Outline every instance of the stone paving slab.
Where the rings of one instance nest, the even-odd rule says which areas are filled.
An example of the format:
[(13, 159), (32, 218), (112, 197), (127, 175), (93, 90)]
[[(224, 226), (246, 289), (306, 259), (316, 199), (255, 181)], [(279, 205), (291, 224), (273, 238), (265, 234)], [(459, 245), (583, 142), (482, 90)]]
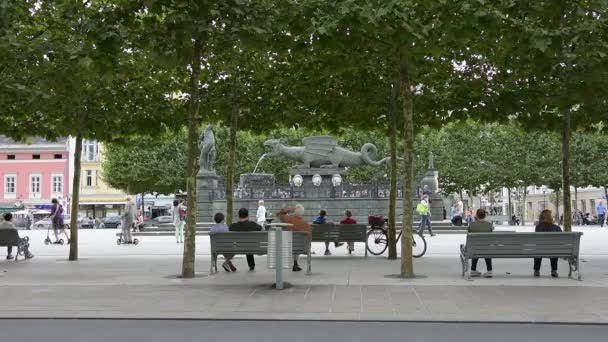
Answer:
[[(603, 246), (608, 237), (608, 231), (588, 231), (583, 256), (584, 282), (566, 278), (566, 262), (560, 261), (560, 279), (548, 277), (548, 263), (544, 264), (541, 278), (532, 278), (532, 260), (494, 260), (494, 278), (468, 280), (461, 278), (457, 247), (461, 237), (446, 235), (430, 239), (429, 254), (415, 261), (415, 271), (424, 277), (408, 280), (385, 277), (399, 272), (399, 261), (390, 261), (383, 257), (362, 257), (360, 248), (352, 257), (339, 250), (329, 257), (321, 256), (322, 244), (315, 245), (312, 276), (286, 270), (284, 279), (294, 286), (281, 292), (270, 288), (274, 278), (274, 271), (266, 269), (266, 257), (256, 256), (257, 270), (249, 273), (243, 255), (235, 259), (239, 272), (208, 275), (210, 259), (205, 244), (208, 240), (198, 239), (197, 262), (197, 279), (180, 279), (175, 276), (181, 268), (181, 246), (168, 240), (142, 242), (141, 246), (116, 246), (109, 231), (82, 233), (81, 260), (72, 263), (66, 260), (67, 247), (44, 246), (34, 234), (32, 243), (36, 258), (24, 262), (0, 261), (0, 318), (154, 318), (356, 320), (549, 322), (573, 322), (608, 323), (608, 259)], [(482, 271), (486, 264), (480, 263)]]

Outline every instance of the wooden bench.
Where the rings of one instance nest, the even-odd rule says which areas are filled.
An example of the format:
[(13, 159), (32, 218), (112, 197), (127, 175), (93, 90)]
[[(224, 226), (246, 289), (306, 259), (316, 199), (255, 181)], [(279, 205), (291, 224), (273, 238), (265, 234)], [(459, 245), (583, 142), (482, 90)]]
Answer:
[(318, 224), (320, 225), (312, 224), (312, 242), (365, 242), (365, 257), (368, 253), (367, 248), (367, 225), (361, 224)]
[(29, 246), (29, 237), (20, 238), (17, 230), (11, 229), (0, 229), (0, 247), (16, 247), (17, 251), (16, 250), (14, 261), (18, 261), (18, 257), (21, 255), (27, 258), (25, 254), (27, 253)]
[(468, 260), (475, 258), (567, 258), (569, 265), (569, 272), (568, 276), (572, 277), (573, 271), (577, 272), (578, 280), (582, 280), (582, 275), (580, 269), (579, 249), (582, 232), (515, 233), (491, 232), (493, 233), (470, 233), (467, 235), (466, 244), (459, 247), (461, 251), (460, 255), (462, 266), (462, 275), (470, 279), (470, 274)]
[[(211, 273), (216, 273), (218, 269), (217, 266), (217, 258), (219, 254), (242, 254), (265, 255), (268, 253), (268, 232), (250, 231), (252, 232), (209, 232), (211, 248)], [(292, 243), (293, 253), (299, 255), (303, 254), (307, 256), (307, 269), (306, 274), (311, 274), (311, 257), (309, 235), (305, 232), (293, 232), (293, 239)]]

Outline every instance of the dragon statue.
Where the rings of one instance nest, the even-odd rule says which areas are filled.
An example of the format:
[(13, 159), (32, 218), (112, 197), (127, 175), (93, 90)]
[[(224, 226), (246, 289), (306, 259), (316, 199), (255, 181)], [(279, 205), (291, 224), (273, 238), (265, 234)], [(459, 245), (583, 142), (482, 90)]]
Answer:
[(389, 157), (379, 160), (375, 160), (377, 153), (377, 148), (374, 144), (368, 143), (364, 144), (359, 152), (354, 152), (339, 146), (337, 140), (331, 136), (312, 136), (303, 139), (304, 146), (287, 146), (281, 139), (271, 139), (264, 142), (264, 146), (271, 147), (272, 151), (266, 154), (269, 156), (281, 156), (301, 162), (298, 168), (338, 168), (362, 165), (369, 165), (378, 166), (386, 164), (390, 159)]

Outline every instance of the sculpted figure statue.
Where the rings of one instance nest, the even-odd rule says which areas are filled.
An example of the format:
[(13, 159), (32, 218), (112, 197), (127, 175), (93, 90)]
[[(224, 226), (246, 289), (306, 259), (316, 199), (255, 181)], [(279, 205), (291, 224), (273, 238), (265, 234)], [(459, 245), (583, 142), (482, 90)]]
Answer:
[(298, 168), (339, 168), (351, 166), (366, 165), (380, 166), (386, 164), (391, 158), (384, 158), (376, 161), (377, 149), (375, 145), (367, 143), (362, 146), (360, 151), (351, 151), (339, 146), (336, 139), (330, 136), (312, 136), (303, 139), (304, 146), (286, 146), (283, 141), (276, 139), (271, 139), (266, 141), (264, 145), (273, 149), (266, 155), (273, 156), (280, 156), (300, 162)]
[(199, 161), (200, 171), (202, 172), (206, 171), (210, 172), (214, 172), (215, 170), (214, 166), (216, 155), (215, 140), (213, 130), (213, 125), (209, 124), (205, 129), (202, 134), (199, 141), (200, 157)]

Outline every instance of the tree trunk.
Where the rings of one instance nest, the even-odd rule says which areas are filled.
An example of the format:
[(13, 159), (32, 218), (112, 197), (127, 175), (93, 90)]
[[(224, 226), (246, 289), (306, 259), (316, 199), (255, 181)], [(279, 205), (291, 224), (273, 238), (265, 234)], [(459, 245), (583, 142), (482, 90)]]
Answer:
[(560, 195), (560, 191), (556, 189), (555, 196), (556, 201), (555, 202), (556, 210), (555, 212), (556, 220), (559, 224), (560, 220), (560, 212), (559, 208), (560, 198), (559, 200)]
[(398, 110), (397, 106), (398, 94), (398, 82), (393, 82), (392, 84), (389, 103), (389, 113), (390, 119), (389, 126), (390, 158), (390, 185), (389, 208), (388, 246), (388, 259), (393, 260), (397, 259), (396, 234), (396, 219), (397, 175), (397, 114)]
[(83, 136), (82, 126), (77, 133), (75, 150), (74, 155), (74, 170), (71, 202), (70, 237), (70, 243), (69, 260), (74, 261), (78, 260), (78, 216), (80, 189), (81, 165), (81, 160)]
[(145, 217), (145, 192), (142, 192), (141, 195), (141, 214), (144, 219)]
[(229, 226), (233, 220), (233, 209), (234, 191), (233, 193), (235, 168), (237, 141), (238, 118), (240, 113), (239, 94), (238, 89), (239, 83), (238, 68), (235, 67), (234, 77), (232, 91), (232, 104), (230, 120), (229, 154), (226, 181), (226, 186), (225, 190), (227, 207), (226, 212), (226, 222)]
[(571, 214), (570, 175), (570, 154), (571, 114), (570, 109), (565, 111), (563, 119), (562, 142), (562, 188), (564, 191), (563, 197), (564, 209), (564, 231), (569, 233), (572, 229)]
[(508, 222), (511, 222), (511, 224), (515, 224), (514, 223), (512, 219), (513, 214), (512, 211), (512, 201), (511, 192), (511, 188), (508, 188), (508, 209), (507, 207)]
[(527, 186), (525, 186), (523, 190), (523, 200), (522, 219), (522, 226), (526, 224), (527, 218), (527, 201), (526, 203), (527, 197)]
[(404, 175), (403, 182), (404, 186), (403, 199), (403, 217), (402, 232), (401, 255), (401, 277), (406, 278), (414, 278), (414, 272), (412, 252), (413, 242), (412, 230), (414, 209), (413, 211), (414, 161), (414, 128), (412, 84), (410, 78), (410, 68), (405, 45), (400, 48), (400, 65), (399, 69), (400, 85), (400, 94), (402, 98), (404, 125), (403, 137), (404, 139)]
[(200, 60), (202, 47), (202, 43), (200, 37), (194, 37), (193, 54), (191, 67), (190, 88), (190, 110), (188, 116), (187, 169), (186, 177), (187, 199), (187, 206), (185, 240), (183, 253), (182, 270), (182, 278), (193, 278), (195, 275), (195, 260), (196, 216), (196, 197), (197, 192), (196, 181), (196, 175), (198, 171), (198, 167), (197, 162), (199, 154), (198, 140), (200, 121), (198, 117), (199, 106), (200, 104), (198, 84), (200, 79)]

